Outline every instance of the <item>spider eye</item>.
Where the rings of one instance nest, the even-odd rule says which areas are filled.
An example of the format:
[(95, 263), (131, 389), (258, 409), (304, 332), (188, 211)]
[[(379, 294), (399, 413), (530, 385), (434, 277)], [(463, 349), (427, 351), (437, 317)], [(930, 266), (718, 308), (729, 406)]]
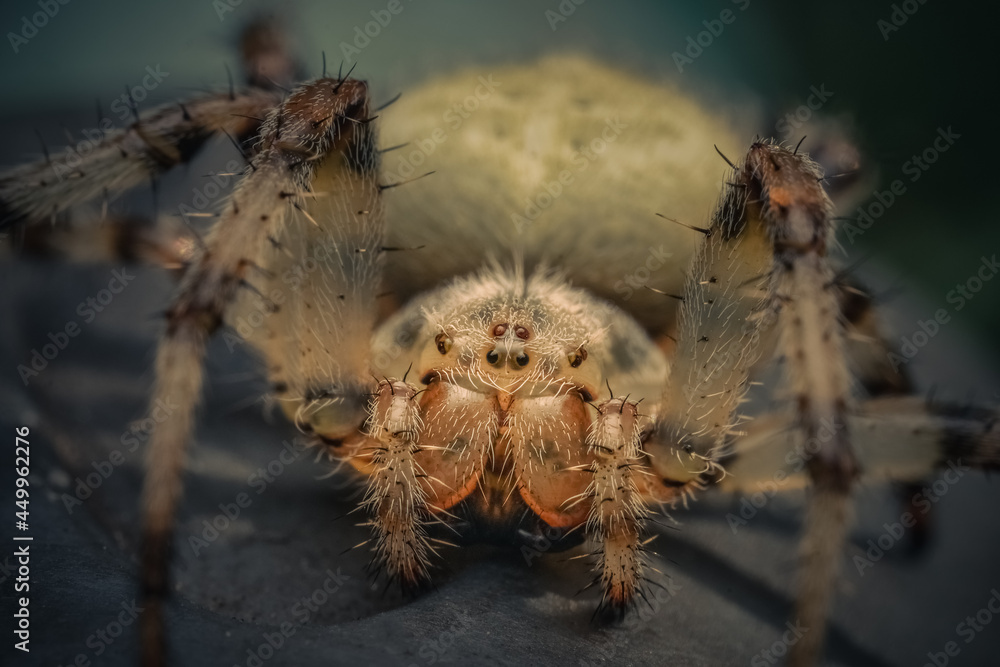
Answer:
[(579, 367), (588, 356), (587, 351), (581, 347), (576, 351), (569, 354), (568, 359), (571, 367), (575, 368)]
[(523, 366), (527, 365), (529, 361), (529, 358), (527, 354), (522, 353), (522, 354), (515, 358), (518, 365)]
[(448, 353), (452, 346), (452, 339), (442, 332), (435, 337), (436, 346), (439, 352), (443, 355)]
[(496, 364), (499, 360), (499, 354), (494, 350), (487, 353), (486, 358), (489, 364)]

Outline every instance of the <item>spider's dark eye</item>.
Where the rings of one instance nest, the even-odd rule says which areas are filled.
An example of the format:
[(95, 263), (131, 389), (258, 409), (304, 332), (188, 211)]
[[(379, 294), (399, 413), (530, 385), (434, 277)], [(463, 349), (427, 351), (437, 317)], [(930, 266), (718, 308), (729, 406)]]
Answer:
[(499, 361), (499, 356), (495, 350), (491, 350), (491, 351), (487, 353), (486, 357), (487, 361), (491, 364), (495, 364)]
[(524, 366), (528, 364), (529, 358), (527, 354), (523, 353), (517, 357), (516, 356), (516, 361), (520, 366)]
[(588, 356), (587, 351), (581, 347), (576, 351), (569, 354), (568, 359), (571, 367), (575, 368), (579, 367)]
[(452, 345), (452, 339), (442, 332), (436, 336), (435, 339), (438, 351), (443, 355), (448, 353)]

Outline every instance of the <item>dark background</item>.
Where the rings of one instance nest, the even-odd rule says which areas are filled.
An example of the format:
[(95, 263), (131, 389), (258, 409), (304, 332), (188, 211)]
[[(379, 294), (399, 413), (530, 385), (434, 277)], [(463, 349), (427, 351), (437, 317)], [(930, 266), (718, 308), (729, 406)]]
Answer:
[[(997, 145), (993, 122), (996, 98), (995, 13), (988, 3), (924, 3), (886, 42), (876, 23), (892, 15), (891, 3), (867, 2), (812, 3), (751, 1), (745, 12), (733, 3), (606, 2), (587, 0), (553, 32), (544, 14), (559, 2), (433, 2), (402, 0), (404, 9), (361, 54), (356, 75), (370, 79), (386, 98), (427, 76), (467, 63), (523, 60), (541, 52), (583, 50), (655, 77), (677, 78), (724, 110), (737, 110), (749, 100), (757, 100), (776, 117), (806, 101), (810, 86), (824, 85), (835, 94), (821, 111), (855, 123), (867, 165), (881, 174), (883, 187), (899, 176), (902, 163), (931, 143), (938, 127), (952, 126), (963, 138), (864, 236), (863, 245), (876, 250), (883, 263), (936, 298), (966, 276), (979, 254), (1000, 247), (991, 176)], [(233, 46), (239, 27), (251, 17), (275, 8), (271, 4), (246, 0), (220, 15), (210, 1), (81, 3), (69, 2), (16, 56), (7, 45), (0, 53), (4, 91), (3, 115), (50, 119), (43, 129), (51, 144), (63, 140), (58, 125), (94, 108), (95, 99), (109, 100), (140, 80), (145, 66), (159, 64), (171, 75), (143, 106), (170, 99), (190, 88), (225, 85), (224, 64), (237, 68)], [(353, 40), (353, 28), (372, 19), (368, 12), (385, 8), (385, 2), (286, 3), (280, 11), (312, 76), (319, 74), (323, 49), (332, 65), (340, 62), (340, 42)], [(728, 7), (738, 16), (681, 76), (670, 56)], [(969, 305), (964, 318), (969, 325), (998, 327), (1000, 311), (985, 299)], [(22, 17), (38, 7), (26, 0), (2, 3), (0, 23), (4, 31), (20, 27)], [(38, 153), (36, 138), (10, 137), (11, 160)]]

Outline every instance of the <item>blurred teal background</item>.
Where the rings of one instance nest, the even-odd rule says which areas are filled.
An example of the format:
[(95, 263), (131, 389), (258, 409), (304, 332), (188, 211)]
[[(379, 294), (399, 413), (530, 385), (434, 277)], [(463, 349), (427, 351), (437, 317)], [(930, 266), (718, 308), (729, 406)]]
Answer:
[[(1000, 250), (1000, 236), (992, 185), (987, 182), (995, 154), (995, 24), (985, 5), (906, 2), (894, 6), (915, 11), (886, 40), (877, 22), (891, 20), (893, 4), (880, 2), (803, 3), (748, 0), (700, 3), (584, 1), (444, 2), (400, 0), (402, 10), (361, 53), (356, 74), (375, 83), (376, 99), (386, 99), (428, 75), (469, 63), (524, 60), (544, 51), (587, 51), (650, 76), (676, 79), (731, 113), (755, 98), (773, 119), (805, 102), (812, 85), (834, 92), (822, 113), (853, 121), (868, 166), (877, 169), (880, 190), (901, 175), (902, 164), (932, 143), (939, 127), (952, 127), (962, 138), (890, 208), (851, 250), (854, 257), (871, 250), (892, 278), (922, 294), (931, 309), (944, 305), (947, 291), (973, 274), (981, 256)], [(46, 24), (14, 54), (10, 34), (23, 31), (23, 18), (40, 11), (37, 0), (7, 0), (0, 9), (0, 27), (6, 36), (0, 54), (4, 100), (1, 114), (8, 119), (37, 118), (50, 143), (60, 143), (59, 118), (74, 118), (122, 94), (125, 84), (138, 84), (146, 66), (159, 64), (170, 76), (140, 108), (208, 87), (226, 85), (225, 63), (238, 71), (234, 38), (243, 24), (262, 13), (276, 13), (285, 21), (312, 76), (320, 74), (322, 50), (335, 70), (341, 59), (341, 43), (354, 40), (355, 28), (373, 20), (370, 12), (385, 10), (389, 0), (278, 3), (249, 0), (181, 0), (173, 2), (88, 2), (69, 0)], [(1000, 281), (988, 285), (964, 308), (961, 323), (975, 327), (984, 343), (1000, 328)], [(736, 18), (681, 75), (671, 56), (728, 8)], [(38, 154), (37, 139), (20, 133), (7, 142), (0, 156), (8, 165)], [(559, 12), (571, 13), (552, 30), (546, 11)]]

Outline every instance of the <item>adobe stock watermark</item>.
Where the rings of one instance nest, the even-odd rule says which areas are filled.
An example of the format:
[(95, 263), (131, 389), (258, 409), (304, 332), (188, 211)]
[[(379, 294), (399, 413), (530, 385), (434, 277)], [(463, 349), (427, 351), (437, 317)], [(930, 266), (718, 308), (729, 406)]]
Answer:
[(374, 20), (366, 22), (363, 26), (359, 25), (354, 26), (352, 43), (341, 41), (339, 46), (345, 61), (351, 62), (380, 35), (384, 29), (388, 27), (394, 17), (402, 13), (406, 7), (401, 0), (389, 0), (384, 9), (371, 10), (370, 14)]
[(236, 8), (243, 4), (243, 0), (213, 0), (212, 7), (215, 11), (217, 16), (220, 21), (224, 21), (228, 13), (234, 12)]
[(663, 245), (656, 247), (650, 246), (644, 263), (615, 283), (614, 288), (615, 293), (622, 294), (622, 301), (627, 301), (632, 298), (636, 290), (641, 289), (648, 284), (654, 273), (667, 265), (667, 261), (675, 255), (671, 252), (666, 251)]
[(495, 80), (493, 74), (477, 77), (478, 84), (470, 95), (452, 105), (441, 115), (446, 127), (436, 126), (428, 136), (407, 144), (408, 152), (399, 157), (394, 169), (383, 171), (383, 177), (387, 185), (397, 184), (415, 175), (418, 168), (422, 166), (441, 144), (448, 140), (449, 134), (459, 130), (467, 119), (503, 84)]
[[(1000, 614), (1000, 592), (996, 587), (990, 590), (991, 595), (983, 607), (974, 614), (968, 616), (956, 626), (955, 633), (964, 640), (964, 644), (969, 644), (990, 625), (995, 616)], [(928, 661), (924, 663), (923, 667), (945, 667), (950, 664), (952, 658), (957, 657), (961, 652), (961, 645), (955, 641), (949, 641), (943, 646), (941, 651), (932, 651), (927, 653)]]
[(316, 271), (322, 266), (331, 265), (331, 256), (335, 256), (338, 246), (334, 238), (330, 235), (323, 242), (312, 245), (311, 253), (281, 274), (282, 285), (277, 285), (255, 302), (254, 308), (247, 314), (238, 316), (229, 329), (222, 330), (222, 338), (230, 352), (251, 339), (255, 330), (262, 326), (272, 314), (285, 304), (289, 294), (295, 294), (307, 280), (309, 275)]
[(910, 17), (916, 13), (921, 5), (925, 4), (927, 0), (905, 0), (898, 4), (893, 3), (890, 7), (891, 11), (889, 15), (888, 19), (879, 19), (876, 24), (882, 36), (884, 41), (888, 41), (891, 34), (900, 30), (901, 27), (906, 24)]
[[(679, 73), (683, 73), (685, 68), (701, 56), (723, 33), (726, 26), (734, 23), (738, 15), (732, 9), (726, 8), (721, 11), (718, 18), (701, 21), (705, 29), (693, 36), (689, 35), (686, 39), (687, 44), (683, 53), (679, 51), (673, 51), (672, 57)], [(750, 6), (750, 0), (730, 0), (743, 12)]]
[(762, 650), (751, 658), (750, 663), (751, 667), (765, 667), (778, 664), (787, 653), (789, 648), (795, 645), (810, 629), (802, 626), (797, 619), (794, 623), (788, 621), (784, 626), (788, 629), (770, 646)]
[(242, 174), (243, 162), (233, 159), (226, 163), (224, 172), (211, 174), (208, 181), (200, 187), (192, 188), (192, 196), (190, 200), (190, 204), (182, 203), (178, 206), (178, 212), (182, 217), (199, 216), (214, 205), (221, 196), (225, 195), (231, 182)]
[(72, 340), (82, 332), (81, 324), (90, 324), (109, 306), (116, 296), (122, 292), (136, 276), (129, 274), (126, 267), (112, 271), (112, 278), (108, 283), (108, 287), (99, 291), (93, 296), (86, 299), (78, 305), (76, 311), (82, 320), (71, 319), (60, 329), (47, 335), (48, 341), (39, 348), (31, 348), (28, 362), (17, 365), (17, 371), (25, 386), (47, 368), (49, 364), (68, 348)]
[[(219, 513), (209, 519), (203, 519), (201, 533), (189, 535), (187, 541), (193, 555), (197, 557), (214, 542), (238, 519), (245, 510), (253, 505), (254, 497), (247, 492), (240, 492), (234, 497), (232, 502), (218, 504)], [(265, 465), (249, 475), (246, 484), (255, 491), (256, 497), (264, 493), (289, 466), (299, 460), (310, 446), (300, 438), (296, 438), (291, 441), (283, 440), (281, 453)]]
[[(455, 621), (446, 629), (440, 632), (432, 639), (427, 639), (421, 643), (417, 653), (423, 660), (425, 664), (434, 664), (441, 661), (447, 652), (454, 644), (457, 639), (468, 632), (474, 621), (464, 609), (461, 613), (456, 614)], [(409, 667), (419, 667), (419, 663), (410, 663)]]
[[(917, 321), (917, 327), (910, 334), (901, 336), (898, 351), (888, 351), (887, 358), (895, 371), (902, 366), (908, 364), (939, 332), (942, 326), (951, 321), (951, 313), (945, 308), (938, 308), (932, 318)], [(995, 254), (989, 257), (984, 256), (980, 257), (980, 265), (974, 274), (961, 283), (956, 284), (946, 295), (946, 301), (954, 306), (953, 310), (957, 312), (964, 308), (1000, 270), (1000, 262)]]
[(623, 632), (633, 631), (641, 628), (651, 620), (682, 590), (682, 586), (674, 579), (668, 577), (662, 587), (648, 590), (644, 600), (645, 604), (638, 604), (632, 612), (627, 615), (614, 631), (606, 631), (603, 636), (603, 641), (599, 644), (591, 644), (587, 653), (593, 662), (579, 657), (578, 664), (582, 667), (596, 667), (600, 665), (606, 665), (614, 661), (617, 651), (615, 639)]
[[(841, 227), (848, 242), (853, 244), (857, 238), (864, 234), (907, 190), (906, 184), (902, 178), (897, 178), (892, 182), (887, 190), (873, 192), (876, 201), (858, 207), (855, 217)], [(948, 129), (937, 127), (937, 135), (930, 144), (919, 155), (915, 154), (900, 167), (903, 175), (908, 176), (909, 183), (915, 183), (936, 163), (943, 153), (947, 152), (961, 136), (948, 125)]]
[(47, 26), (50, 20), (58, 14), (62, 6), (69, 4), (70, 0), (38, 0), (36, 4), (41, 10), (30, 15), (22, 16), (19, 32), (8, 31), (7, 37), (14, 53), (18, 54), (20, 49), (36, 36), (41, 29)]
[(803, 103), (777, 121), (776, 130), (786, 139), (793, 134), (810, 120), (815, 112), (819, 110), (835, 93), (826, 89), (825, 83), (821, 83), (819, 87), (810, 86), (810, 94)]
[(543, 13), (552, 31), (555, 32), (561, 24), (567, 21), (580, 5), (583, 5), (586, 0), (561, 0), (555, 10), (549, 9)]
[[(852, 560), (860, 576), (864, 576), (866, 570), (871, 568), (887, 554), (903, 537), (908, 529), (916, 525), (917, 519), (913, 512), (906, 511), (895, 522), (883, 524), (884, 532), (874, 539), (869, 539), (863, 556), (855, 554)], [(926, 515), (931, 509), (949, 490), (953, 485), (958, 483), (971, 468), (963, 466), (960, 459), (955, 462), (949, 461), (947, 470), (936, 480), (912, 496), (911, 503), (915, 509), (919, 510), (919, 515)]]
[(527, 565), (531, 566), (534, 560), (550, 550), (561, 540), (565, 537), (567, 533), (564, 529), (554, 527), (543, 524), (539, 532), (531, 536), (531, 543), (522, 544), (520, 548), (521, 553)]
[(739, 528), (746, 526), (771, 499), (779, 492), (781, 484), (790, 477), (802, 472), (810, 460), (844, 428), (844, 424), (824, 419), (820, 419), (820, 427), (814, 436), (796, 444), (794, 448), (785, 455), (785, 462), (788, 467), (779, 469), (772, 475), (772, 479), (756, 483), (758, 491), (742, 496), (738, 513), (727, 513), (726, 520), (734, 535), (738, 533)]
[[(84, 138), (75, 145), (67, 147), (51, 164), (54, 174), (61, 180), (74, 177), (86, 156), (99, 147), (109, 133), (116, 129), (114, 121), (105, 115), (99, 122), (96, 128), (85, 129), (80, 132)], [(161, 64), (154, 66), (146, 66), (140, 85), (133, 86), (112, 101), (110, 108), (122, 122), (127, 121), (134, 113), (134, 105), (145, 100), (149, 93), (156, 89), (170, 73), (161, 70)]]
[(299, 627), (304, 625), (331, 599), (341, 590), (345, 582), (349, 580), (350, 576), (343, 574), (338, 566), (336, 572), (326, 569), (326, 578), (310, 595), (302, 597), (289, 611), (295, 619), (295, 623), (287, 621), (281, 623), (275, 631), (262, 633), (259, 645), (246, 649), (247, 656), (243, 664), (247, 667), (261, 667), (265, 662), (273, 657), (297, 631)]
[(526, 227), (536, 220), (542, 212), (552, 206), (565, 190), (574, 183), (577, 175), (583, 173), (588, 167), (605, 153), (611, 144), (613, 144), (628, 125), (615, 116), (614, 118), (606, 118), (600, 136), (596, 137), (569, 158), (575, 170), (565, 169), (560, 171), (556, 178), (543, 184), (542, 190), (527, 198), (523, 214), (511, 213), (511, 219), (518, 233), (523, 232)]
[(158, 398), (149, 412), (149, 416), (132, 424), (128, 430), (122, 433), (120, 440), (122, 447), (111, 450), (107, 457), (90, 463), (94, 470), (83, 477), (77, 475), (72, 493), (64, 492), (60, 497), (68, 514), (72, 515), (76, 507), (82, 506), (111, 476), (127, 459), (127, 455), (136, 452), (140, 445), (146, 442), (159, 425), (165, 422), (172, 416), (179, 406), (171, 397), (164, 400)]
[(121, 602), (121, 610), (116, 617), (87, 637), (84, 644), (91, 651), (78, 653), (73, 660), (66, 663), (67, 667), (87, 667), (91, 664), (91, 657), (100, 658), (117, 639), (124, 633), (126, 629), (134, 623), (144, 608), (137, 606), (136, 599)]

